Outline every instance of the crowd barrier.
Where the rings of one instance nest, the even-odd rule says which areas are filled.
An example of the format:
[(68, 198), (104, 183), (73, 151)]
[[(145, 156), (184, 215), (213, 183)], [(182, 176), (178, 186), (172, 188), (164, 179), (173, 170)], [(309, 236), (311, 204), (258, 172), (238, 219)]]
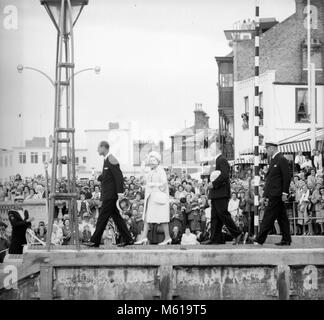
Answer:
[[(316, 226), (317, 223), (324, 223), (324, 219), (322, 217), (316, 216), (316, 212), (305, 209), (304, 213), (300, 211), (299, 204), (297, 201), (292, 201), (290, 202), (286, 202), (285, 204), (290, 225), (290, 231), (291, 235), (316, 235), (316, 234), (320, 235), (321, 231), (319, 226)], [(262, 221), (262, 216), (259, 216), (258, 222), (257, 222), (255, 231), (259, 232)], [(277, 234), (280, 234), (280, 229), (277, 220), (274, 226)]]
[(324, 223), (324, 219), (320, 216), (316, 216), (316, 211), (307, 209), (301, 210), (297, 201), (292, 202), (287, 202), (286, 205), (288, 217), (290, 223), (291, 233), (295, 235), (303, 234), (304, 235), (314, 235), (316, 231), (315, 229), (317, 223)]

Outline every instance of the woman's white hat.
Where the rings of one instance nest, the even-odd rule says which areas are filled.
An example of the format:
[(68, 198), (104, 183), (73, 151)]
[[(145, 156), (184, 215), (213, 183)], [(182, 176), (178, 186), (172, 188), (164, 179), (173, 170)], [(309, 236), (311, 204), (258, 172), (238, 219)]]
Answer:
[(161, 156), (158, 152), (154, 151), (151, 151), (148, 155), (149, 157), (153, 157), (157, 159), (159, 163), (160, 161), (161, 163)]

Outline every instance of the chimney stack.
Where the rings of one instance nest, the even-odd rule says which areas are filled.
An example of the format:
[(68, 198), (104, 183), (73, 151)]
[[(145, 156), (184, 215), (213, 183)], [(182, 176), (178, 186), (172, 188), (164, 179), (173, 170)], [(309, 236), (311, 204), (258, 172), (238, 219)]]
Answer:
[[(299, 20), (300, 18), (300, 20), (304, 18), (304, 10), (307, 5), (307, 0), (295, 0), (296, 8), (296, 14), (298, 18)], [(306, 18), (306, 15), (305, 16)]]
[(196, 103), (195, 106), (195, 112), (194, 110), (195, 116), (195, 128), (198, 129), (204, 129), (209, 128), (209, 118), (206, 113), (202, 108), (202, 104), (198, 103)]

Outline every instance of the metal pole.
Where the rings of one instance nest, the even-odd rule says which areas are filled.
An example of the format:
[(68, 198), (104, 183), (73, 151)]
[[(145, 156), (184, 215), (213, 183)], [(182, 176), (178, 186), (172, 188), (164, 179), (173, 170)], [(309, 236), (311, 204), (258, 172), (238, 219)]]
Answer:
[(48, 183), (48, 163), (46, 162), (44, 163), (45, 175), (45, 191), (46, 203), (46, 207), (47, 219), (49, 216), (49, 200)]
[(259, 172), (259, 165), (260, 161), (259, 146), (260, 141), (259, 140), (259, 101), (260, 97), (259, 96), (259, 55), (260, 33), (260, 25), (259, 10), (260, 0), (256, 0), (255, 3), (255, 74), (254, 85), (255, 89), (254, 106), (254, 141), (253, 139), (254, 147), (254, 223), (255, 229), (257, 229), (259, 220), (259, 185), (260, 181)]
[[(71, 136), (71, 146), (72, 150), (70, 151), (72, 163), (71, 164), (71, 182), (72, 192), (76, 194), (76, 181), (75, 158), (75, 137), (74, 132)], [(76, 199), (74, 198), (71, 202), (72, 206), (71, 210), (74, 223), (74, 228), (73, 230), (76, 249), (80, 251), (80, 246), (78, 226), (77, 219), (77, 210)], [(70, 24), (70, 59), (74, 64), (74, 38), (72, 12), (72, 8), (70, 0), (67, 0), (68, 8), (67, 12)], [(70, 124), (72, 128), (75, 128), (75, 108), (74, 101), (75, 103), (74, 96), (74, 76), (72, 76), (70, 86), (70, 107), (71, 115), (70, 120), (71, 120)]]
[(49, 216), (47, 246), (47, 250), (50, 251), (51, 239), (52, 232), (53, 228), (54, 215), (55, 205), (55, 199), (53, 196), (56, 190), (57, 164), (58, 153), (59, 151), (58, 144), (58, 139), (59, 135), (56, 135), (56, 129), (59, 128), (60, 122), (60, 111), (59, 109), (61, 105), (61, 88), (60, 84), (61, 74), (61, 70), (58, 66), (59, 61), (61, 61), (62, 55), (62, 50), (61, 39), (63, 27), (64, 15), (64, 8), (65, 2), (62, 0), (61, 2), (59, 20), (59, 29), (57, 37), (56, 59), (56, 67), (55, 90), (55, 95), (54, 118), (54, 122), (53, 135), (54, 139), (53, 143), (52, 166), (51, 185), (50, 194), (51, 192), (50, 205)]
[(316, 148), (316, 82), (315, 67), (315, 63), (310, 63), (310, 75), (311, 73), (310, 79), (311, 79), (310, 83), (310, 87), (311, 105), (310, 103), (311, 109), (310, 108), (311, 117), (311, 150), (317, 149)]
[(315, 68), (311, 61), (311, 1), (307, 0), (307, 50), (308, 72), (308, 97), (307, 95), (308, 101), (308, 112), (310, 112), (310, 117), (311, 127), (310, 125), (311, 133), (311, 150), (315, 149), (316, 140), (315, 135), (315, 118), (316, 120), (315, 111), (315, 105), (314, 101), (315, 95), (314, 91), (315, 91), (315, 77)]

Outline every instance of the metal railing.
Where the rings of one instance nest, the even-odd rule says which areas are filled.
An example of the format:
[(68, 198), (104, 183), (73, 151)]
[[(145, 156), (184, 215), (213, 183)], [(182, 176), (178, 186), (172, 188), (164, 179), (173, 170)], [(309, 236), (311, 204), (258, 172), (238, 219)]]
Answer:
[[(323, 220), (322, 224), (324, 221), (323, 217), (317, 216), (315, 210), (315, 216), (313, 216), (313, 210), (309, 211), (306, 207), (304, 212), (300, 213), (298, 212), (299, 208), (299, 203), (296, 201), (285, 202), (289, 222), (290, 224), (290, 231), (291, 235), (315, 235), (313, 227), (314, 227), (314, 221), (315, 223), (319, 220)], [(275, 228), (278, 235), (280, 232), (280, 228), (276, 221)], [(259, 215), (259, 221), (257, 230), (259, 233), (260, 225), (262, 220)]]

